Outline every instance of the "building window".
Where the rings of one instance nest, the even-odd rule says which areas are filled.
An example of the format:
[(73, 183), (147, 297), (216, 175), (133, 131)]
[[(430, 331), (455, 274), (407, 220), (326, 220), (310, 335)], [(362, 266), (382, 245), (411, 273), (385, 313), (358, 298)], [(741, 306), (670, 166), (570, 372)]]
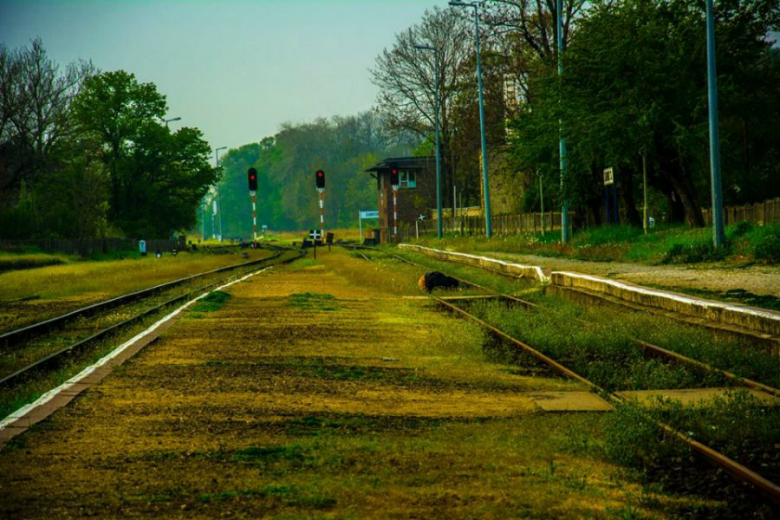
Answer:
[(416, 188), (416, 172), (408, 171), (399, 172), (400, 183), (400, 187), (409, 189)]

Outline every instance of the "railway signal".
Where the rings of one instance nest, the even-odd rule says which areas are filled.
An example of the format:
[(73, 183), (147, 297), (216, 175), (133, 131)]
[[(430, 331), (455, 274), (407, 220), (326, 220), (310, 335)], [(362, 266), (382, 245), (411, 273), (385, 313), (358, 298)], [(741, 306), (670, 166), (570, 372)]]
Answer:
[(398, 187), (400, 183), (399, 176), (399, 171), (397, 168), (393, 167), (390, 171), (390, 183), (394, 190)]
[(390, 182), (392, 190), (393, 196), (393, 232), (394, 236), (397, 236), (397, 194), (400, 183), (399, 175), (399, 171), (397, 167), (392, 166), (390, 170)]
[(257, 239), (257, 222), (256, 199), (256, 194), (258, 185), (257, 172), (256, 168), (248, 168), (248, 182), (252, 203), (253, 225), (253, 240), (256, 241)]
[(316, 171), (315, 176), (315, 184), (318, 192), (319, 198), (320, 221), (321, 227), (321, 232), (324, 237), (324, 201), (325, 179), (325, 172), (321, 169)]
[(254, 168), (249, 168), (248, 173), (248, 183), (250, 192), (256, 192), (258, 184), (257, 177), (257, 170)]

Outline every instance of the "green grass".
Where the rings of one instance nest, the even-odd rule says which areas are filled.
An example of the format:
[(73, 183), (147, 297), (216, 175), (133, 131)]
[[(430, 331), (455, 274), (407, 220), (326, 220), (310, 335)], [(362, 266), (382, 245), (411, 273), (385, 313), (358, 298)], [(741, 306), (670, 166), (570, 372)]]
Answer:
[(227, 302), (231, 298), (231, 294), (221, 291), (213, 291), (193, 305), (190, 309), (191, 312), (196, 313), (214, 312), (222, 308)]
[(581, 317), (581, 310), (573, 305), (558, 301), (555, 306), (546, 307), (538, 312), (508, 307), (500, 302), (480, 302), (472, 304), (471, 309), (476, 315), (547, 354), (608, 391), (668, 388), (693, 388), (726, 384), (721, 377), (696, 374), (681, 365), (667, 364), (655, 359), (646, 359), (642, 349), (633, 343), (624, 330), (616, 329), (610, 321), (595, 321), (588, 327), (576, 321)]
[(73, 259), (64, 255), (53, 255), (42, 253), (23, 253), (19, 254), (15, 253), (0, 252), (0, 273), (8, 271), (23, 270), (70, 263)]
[(449, 235), (442, 239), (422, 238), (416, 243), (437, 248), (453, 248), (460, 251), (485, 252), (489, 251), (561, 257), (600, 262), (613, 261), (651, 264), (668, 263), (694, 263), (728, 261), (734, 263), (750, 263), (755, 262), (773, 264), (780, 262), (780, 225), (776, 224), (757, 227), (745, 222), (726, 227), (727, 244), (717, 251), (712, 245), (712, 228), (692, 229), (686, 226), (658, 226), (645, 235), (642, 229), (623, 225), (603, 226), (575, 232), (569, 244), (561, 244), (559, 233), (535, 234), (523, 234), (511, 236), (495, 236), (489, 239), (479, 236), (465, 236)]
[(336, 299), (332, 294), (316, 293), (310, 293), (295, 293), (290, 296), (288, 302), (288, 306), (298, 308), (305, 310), (332, 311), (337, 311), (339, 307)]

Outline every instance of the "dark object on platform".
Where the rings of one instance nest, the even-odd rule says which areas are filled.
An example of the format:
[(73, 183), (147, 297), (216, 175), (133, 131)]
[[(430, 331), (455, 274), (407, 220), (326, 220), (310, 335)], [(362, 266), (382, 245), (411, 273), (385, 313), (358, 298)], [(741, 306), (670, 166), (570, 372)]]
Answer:
[(421, 290), (425, 290), (430, 293), (434, 288), (458, 288), (459, 284), (458, 280), (442, 273), (434, 271), (432, 272), (426, 273), (419, 278), (418, 285)]
[(373, 238), (365, 238), (363, 242), (363, 245), (366, 246), (376, 246), (377, 244), (376, 240)]

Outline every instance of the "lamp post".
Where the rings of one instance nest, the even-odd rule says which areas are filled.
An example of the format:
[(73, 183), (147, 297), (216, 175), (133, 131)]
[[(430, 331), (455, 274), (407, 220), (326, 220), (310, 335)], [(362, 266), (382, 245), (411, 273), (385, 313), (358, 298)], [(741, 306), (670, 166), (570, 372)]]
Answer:
[(708, 78), (709, 128), (712, 204), (713, 236), (715, 249), (721, 247), (725, 241), (725, 237), (723, 215), (720, 156), (718, 118), (718, 99), (716, 69), (715, 40), (714, 29), (713, 0), (706, 0), (706, 7), (707, 50)]
[[(427, 45), (414, 45), (415, 49), (430, 51), (434, 53), (434, 74), (435, 90), (434, 94), (435, 100), (435, 134), (436, 156), (436, 190), (437, 212), (437, 237), (441, 239), (443, 235), (442, 228), (442, 221), (443, 217), (442, 212), (441, 175), (440, 131), (440, 127), (439, 108), (440, 104), (439, 67), (438, 51), (435, 47)], [(455, 217), (453, 212), (453, 218)]]
[[(219, 228), (219, 241), (222, 242), (223, 238), (222, 218), (221, 197), (221, 188), (220, 190), (221, 182), (221, 177), (217, 184), (217, 200), (218, 206)], [(216, 167), (219, 168), (219, 152), (228, 148), (224, 146), (215, 149), (215, 153), (216, 157), (215, 162)]]
[[(563, 124), (562, 119), (559, 119), (559, 143), (560, 165), (560, 174), (562, 197), (561, 220), (561, 242), (566, 243), (570, 240), (569, 225), (568, 203), (566, 195), (565, 182), (567, 174), (567, 158), (566, 141), (563, 135)], [(557, 58), (558, 66), (558, 77), (562, 76), (564, 71), (563, 62), (563, 31), (562, 20), (563, 0), (557, 0), (556, 9)]]
[(474, 9), (476, 51), (479, 107), (481, 143), (483, 174), (486, 234), (487, 238), (492, 236), (492, 228), (490, 207), (488, 177), (488, 159), (486, 143), (482, 77), (478, 10), (479, 4), (475, 2), (468, 2), (450, 1), (449, 5), (455, 7), (470, 7)]
[(166, 127), (167, 129), (170, 122), (179, 121), (183, 118), (180, 117), (177, 117), (169, 119), (164, 119), (164, 120)]

